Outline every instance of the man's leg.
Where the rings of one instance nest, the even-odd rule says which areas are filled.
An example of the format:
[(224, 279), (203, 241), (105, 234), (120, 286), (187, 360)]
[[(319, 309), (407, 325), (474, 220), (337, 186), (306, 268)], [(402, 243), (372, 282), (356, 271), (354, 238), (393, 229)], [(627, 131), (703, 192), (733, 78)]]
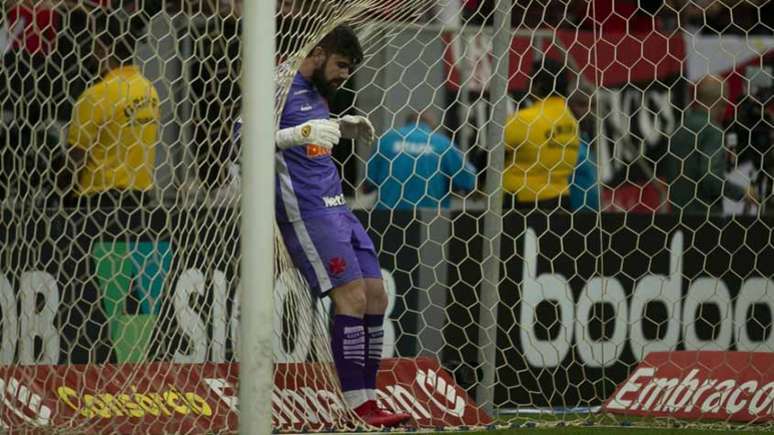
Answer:
[(339, 377), (345, 401), (352, 409), (356, 409), (364, 404), (368, 399), (364, 382), (364, 371), (366, 364), (366, 331), (362, 320), (367, 310), (366, 286), (362, 279), (358, 279), (330, 290), (330, 296), (333, 302), (335, 311), (331, 339), (331, 349), (337, 373)]
[(366, 311), (363, 321), (366, 333), (366, 355), (364, 371), (364, 386), (368, 400), (367, 404), (371, 409), (371, 416), (365, 420), (376, 426), (396, 426), (411, 418), (410, 414), (400, 413), (393, 413), (380, 408), (377, 403), (376, 388), (377, 375), (380, 366), (383, 349), (384, 323), (385, 313), (388, 303), (388, 299), (381, 278), (364, 278), (367, 302), (366, 303)]
[(366, 305), (363, 319), (366, 332), (367, 343), (365, 368), (364, 372), (365, 378), (365, 386), (369, 400), (376, 401), (376, 380), (382, 355), (384, 330), (383, 326), (385, 313), (388, 303), (388, 298), (384, 287), (381, 269), (376, 253), (375, 246), (360, 222), (355, 216), (350, 214), (348, 218), (352, 226), (352, 245), (355, 251), (365, 287)]
[(371, 415), (364, 420), (375, 426), (396, 426), (412, 417), (408, 414), (400, 413), (394, 414), (378, 407), (376, 399), (376, 382), (383, 349), (384, 319), (388, 303), (388, 298), (384, 288), (381, 270), (376, 254), (374, 245), (358, 220), (352, 214), (349, 219), (352, 223), (353, 231), (352, 244), (357, 255), (357, 259), (364, 282), (366, 301), (365, 314), (363, 318), (363, 323), (366, 333), (366, 346), (364, 374), (364, 383), (369, 401), (367, 406), (371, 408)]
[[(279, 226), (292, 260), (318, 295), (331, 296), (335, 310), (331, 340), (332, 355), (345, 400), (355, 413), (369, 424), (376, 426), (394, 426), (411, 417), (407, 414), (392, 414), (378, 408), (375, 401), (368, 400), (365, 384), (365, 367), (371, 353), (367, 352), (365, 317), (368, 312), (377, 316), (370, 321), (380, 330), (387, 301), (381, 280), (381, 273), (373, 245), (358, 220), (349, 212), (322, 216), (310, 222), (296, 222)], [(379, 339), (378, 350), (373, 351), (374, 361), (368, 366), (372, 371), (371, 390), (375, 385), (375, 377), (381, 354), (382, 343)], [(371, 283), (373, 297), (370, 302), (367, 281)]]
[(364, 319), (364, 323), (366, 331), (366, 343), (367, 343), (364, 373), (364, 385), (369, 400), (376, 400), (376, 381), (383, 350), (383, 342), (384, 330), (383, 326), (385, 313), (388, 303), (388, 299), (384, 288), (382, 279), (364, 278), (366, 294), (366, 306)]
[(335, 309), (331, 334), (331, 349), (334, 362), (346, 402), (353, 409), (363, 405), (367, 400), (363, 382), (366, 353), (365, 330), (363, 320), (366, 310), (366, 295), (365, 286), (355, 253), (350, 242), (351, 228), (346, 216), (332, 214), (319, 216), (314, 220), (279, 224), (283, 239), (294, 264), (305, 278), (316, 296), (330, 296)]

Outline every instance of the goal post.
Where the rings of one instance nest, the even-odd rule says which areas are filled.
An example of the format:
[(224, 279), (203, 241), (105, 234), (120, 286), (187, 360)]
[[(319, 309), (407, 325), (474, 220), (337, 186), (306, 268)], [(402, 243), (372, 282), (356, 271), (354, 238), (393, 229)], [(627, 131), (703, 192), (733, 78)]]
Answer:
[(242, 88), (242, 117), (244, 128), (241, 144), (242, 189), (240, 237), (241, 256), (240, 275), (240, 328), (241, 339), (239, 389), (239, 432), (244, 435), (252, 434), (268, 435), (272, 433), (272, 396), (274, 389), (274, 333), (273, 328), (274, 302), (274, 166), (275, 90), (275, 24), (272, 14), (265, 13), (257, 2), (246, 2), (244, 11), (243, 52), (244, 56)]
[(482, 370), (482, 376), (478, 382), (477, 399), (480, 406), (491, 414), (495, 411), (494, 393), (496, 374), (498, 308), (500, 303), (499, 290), (501, 264), (500, 255), (502, 225), (503, 219), (502, 201), (503, 171), (505, 167), (505, 147), (502, 142), (508, 111), (508, 80), (510, 73), (510, 56), (501, 53), (508, 53), (512, 37), (511, 22), (512, 4), (510, 0), (497, 2), (492, 16), (492, 51), (497, 59), (494, 63), (490, 82), (488, 84), (490, 111), (489, 119), (486, 125), (488, 152), (489, 156), (486, 171), (486, 184), (483, 191), (488, 200), (488, 204), (484, 219), (483, 236), (484, 243), (482, 269), (481, 304), (480, 304), (478, 345), (482, 351), (479, 360)]

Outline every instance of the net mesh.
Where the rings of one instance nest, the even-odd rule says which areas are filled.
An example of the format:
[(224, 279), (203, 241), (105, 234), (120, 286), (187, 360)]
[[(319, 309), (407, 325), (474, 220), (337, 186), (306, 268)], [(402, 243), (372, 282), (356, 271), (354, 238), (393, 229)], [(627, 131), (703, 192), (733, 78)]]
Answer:
[[(369, 0), (277, 0), (266, 7), (276, 17), (277, 117), (299, 66), (323, 36), (343, 22), (356, 29), (367, 57), (330, 103), (331, 114), (368, 116), (381, 140), (372, 146), (345, 140), (334, 148), (347, 200), (376, 245), (389, 299), (384, 357), (435, 357), (480, 409), (499, 417), (494, 423), (632, 423), (631, 417), (602, 413), (598, 409), (649, 352), (679, 350), (773, 351), (774, 279), (770, 207), (773, 170), (771, 5), (767, 2), (676, 0), (652, 2), (554, 1), (514, 2), (509, 22), (497, 28), (496, 2)], [(2, 340), (0, 350), (0, 423), (6, 430), (40, 429), (63, 432), (215, 432), (235, 430), (236, 388), (239, 300), (239, 237), (240, 151), (231, 138), (241, 110), (242, 3), (238, 1), (56, 0), (4, 2), (2, 13), (0, 91), (2, 144), (0, 282)], [(346, 409), (331, 362), (328, 301), (313, 299), (275, 230), (275, 358), (274, 424), (278, 431), (371, 430)], [(379, 391), (380, 404), (433, 426), (461, 427), (425, 415), (452, 415), (461, 398), (424, 374), (415, 381), (441, 392), (425, 408), (393, 388)], [(724, 395), (719, 404), (700, 408), (700, 424), (716, 427), (730, 423)], [(483, 413), (473, 412), (464, 426), (488, 425)], [(665, 407), (654, 395), (641, 410), (654, 413)], [(505, 108), (508, 117), (502, 125), (491, 112)], [(494, 76), (507, 77), (505, 90), (494, 87)], [(771, 418), (770, 401), (757, 414)], [(642, 419), (634, 423), (660, 425), (662, 420)], [(495, 42), (505, 28), (508, 44)], [(185, 387), (201, 380), (207, 388)]]

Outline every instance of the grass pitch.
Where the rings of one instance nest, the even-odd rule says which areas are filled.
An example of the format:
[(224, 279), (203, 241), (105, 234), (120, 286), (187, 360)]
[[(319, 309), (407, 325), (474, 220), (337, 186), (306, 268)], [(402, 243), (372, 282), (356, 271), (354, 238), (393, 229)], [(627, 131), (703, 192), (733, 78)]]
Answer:
[(512, 427), (501, 428), (485, 433), (495, 435), (551, 434), (572, 435), (612, 435), (616, 434), (649, 435), (705, 435), (709, 433), (726, 434), (771, 434), (774, 430), (774, 425), (745, 425), (721, 422), (705, 422), (701, 423), (659, 418), (646, 418), (615, 416), (607, 414), (596, 414), (532, 415), (528, 417), (520, 416), (501, 416), (497, 418), (497, 424)]

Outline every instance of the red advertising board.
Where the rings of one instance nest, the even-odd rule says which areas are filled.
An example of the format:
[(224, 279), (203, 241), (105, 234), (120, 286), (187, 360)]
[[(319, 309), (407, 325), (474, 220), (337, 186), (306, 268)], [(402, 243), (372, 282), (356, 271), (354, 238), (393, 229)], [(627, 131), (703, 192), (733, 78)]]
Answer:
[[(93, 433), (176, 433), (237, 430), (238, 424), (238, 364), (192, 364), (148, 363), (149, 364), (28, 366), (0, 367), (0, 428), (7, 430), (28, 430), (35, 427), (75, 428)], [(410, 413), (413, 417), (412, 426), (428, 427), (489, 424), (492, 420), (479, 409), (435, 360), (427, 358), (384, 360), (378, 379), (378, 398), (384, 408)], [(275, 388), (272, 395), (274, 427), (279, 431), (318, 430), (338, 428), (353, 429), (362, 424), (345, 411), (342, 399), (332, 384), (332, 370), (329, 365), (317, 363), (277, 364), (275, 372)]]
[(666, 416), (690, 420), (726, 420), (746, 422), (761, 422), (774, 420), (774, 354), (761, 352), (679, 351), (675, 352), (653, 352), (647, 356), (604, 404), (603, 409), (612, 413), (642, 416)]
[[(571, 71), (579, 72), (586, 82), (593, 85), (598, 83), (607, 88), (614, 88), (635, 83), (645, 84), (679, 75), (686, 55), (685, 42), (682, 34), (664, 35), (654, 32), (636, 35), (617, 33), (598, 34), (593, 32), (561, 30), (546, 37), (538, 47), (534, 46), (535, 35), (513, 36), (510, 53), (509, 89), (514, 92), (527, 90), (534, 60), (539, 59), (537, 49), (548, 57), (563, 62), (567, 61)], [(454, 90), (459, 89), (462, 76), (459, 63), (466, 59), (471, 64), (463, 66), (474, 79), (466, 84), (477, 91), (478, 85), (488, 83), (488, 76), (493, 69), (495, 59), (488, 54), (492, 47), (484, 35), (478, 35), (474, 38), (464, 40), (465, 50), (469, 52), (464, 59), (459, 51), (464, 48), (455, 48), (455, 44), (462, 44), (457, 35), (449, 33), (442, 36), (445, 44), (444, 55), (444, 65), (447, 76), (446, 86)]]

